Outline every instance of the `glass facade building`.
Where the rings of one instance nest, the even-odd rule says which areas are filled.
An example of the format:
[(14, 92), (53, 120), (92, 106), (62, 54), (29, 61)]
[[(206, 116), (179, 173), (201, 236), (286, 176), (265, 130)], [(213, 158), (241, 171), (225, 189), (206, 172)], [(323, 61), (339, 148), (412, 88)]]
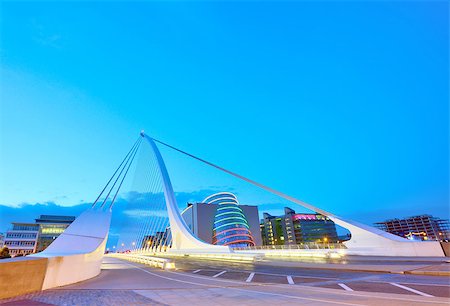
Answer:
[(255, 245), (255, 241), (251, 233), (247, 219), (239, 205), (238, 199), (234, 194), (227, 192), (221, 192), (205, 198), (202, 202), (209, 204), (217, 205), (216, 212), (214, 218), (212, 238), (212, 244), (217, 245), (225, 245), (233, 247), (242, 247), (253, 246)]
[(36, 251), (39, 252), (47, 248), (59, 235), (63, 233), (66, 228), (75, 220), (75, 216), (69, 216), (47, 215), (42, 215), (37, 219), (35, 219), (36, 224), (40, 224), (39, 230), (39, 234), (37, 247)]
[(293, 210), (285, 206), (285, 214), (282, 216), (273, 216), (265, 212), (263, 222), (261, 225), (261, 233), (265, 245), (292, 245), (304, 243), (334, 243), (338, 241), (338, 237), (335, 223), (327, 217), (320, 214), (298, 214)]

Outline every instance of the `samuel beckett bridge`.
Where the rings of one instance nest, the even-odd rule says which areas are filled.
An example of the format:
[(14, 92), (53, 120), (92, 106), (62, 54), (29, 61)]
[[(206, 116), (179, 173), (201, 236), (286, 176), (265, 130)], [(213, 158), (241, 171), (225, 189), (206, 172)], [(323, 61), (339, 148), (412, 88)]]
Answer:
[[(348, 258), (353, 258), (353, 268), (358, 267), (375, 271), (385, 271), (380, 266), (368, 268), (367, 261), (388, 261), (407, 257), (408, 261), (417, 263), (425, 258), (431, 262), (441, 262), (445, 255), (438, 241), (412, 241), (339, 216), (302, 201), (149, 136), (142, 131), (137, 139), (111, 176), (90, 208), (84, 212), (44, 251), (0, 265), (5, 270), (6, 265), (16, 264), (17, 273), (33, 276), (19, 284), (15, 282), (3, 283), (4, 298), (33, 291), (50, 289), (86, 281), (99, 275), (105, 260), (111, 264), (120, 262), (127, 267), (135, 267), (136, 271), (158, 276), (167, 281), (170, 277), (145, 270), (142, 266), (147, 265), (174, 271), (179, 270), (189, 271), (197, 277), (210, 275), (211, 281), (201, 280), (200, 286), (214, 286), (220, 277), (238, 278), (244, 286), (259, 280), (264, 283), (262, 275), (268, 275), (271, 283), (281, 270), (283, 283), (290, 285), (296, 284), (301, 277), (294, 273), (304, 261), (308, 268), (314, 268), (316, 264), (344, 259), (347, 264), (352, 263)], [(239, 196), (233, 191), (217, 191), (205, 194), (184, 209), (180, 209), (166, 164), (160, 151), (161, 146), (176, 154), (180, 154), (251, 187), (277, 197), (287, 203), (295, 204), (313, 212), (325, 221), (331, 221), (350, 232), (346, 241), (327, 241), (326, 237), (320, 242), (289, 243), (282, 245), (262, 245), (258, 212), (251, 206), (241, 205)], [(125, 211), (138, 217), (126, 222), (118, 233), (110, 229), (111, 221), (118, 205), (126, 205)], [(128, 194), (129, 204), (120, 203), (120, 193), (131, 168), (136, 170), (134, 186), (136, 190)], [(410, 293), (419, 292), (420, 298), (434, 296), (392, 281), (390, 287)], [(332, 283), (332, 277), (310, 275), (309, 279), (318, 278), (311, 284)], [(192, 169), (181, 174), (189, 180), (201, 174)], [(335, 285), (348, 293), (355, 291), (338, 279)], [(268, 222), (266, 237), (274, 237), (275, 223)], [(194, 285), (194, 280), (179, 279), (174, 282)], [(281, 294), (273, 288), (267, 288), (273, 298)], [(290, 227), (294, 225), (286, 223), (284, 230), (295, 235)], [(311, 215), (294, 215), (298, 218), (312, 219)], [(209, 233), (209, 238), (202, 238), (202, 231)], [(407, 304), (416, 301), (421, 304), (423, 300), (409, 300)], [(264, 214), (266, 220), (271, 220), (270, 214)], [(235, 268), (244, 265), (245, 272)], [(273, 267), (270, 271), (265, 270), (264, 265)], [(256, 221), (246, 217), (254, 214)], [(287, 214), (294, 210), (285, 208)], [(41, 279), (32, 284), (34, 278)], [(391, 264), (390, 268), (400, 266)], [(289, 234), (285, 239), (292, 239)], [(205, 262), (209, 269), (204, 269)]]

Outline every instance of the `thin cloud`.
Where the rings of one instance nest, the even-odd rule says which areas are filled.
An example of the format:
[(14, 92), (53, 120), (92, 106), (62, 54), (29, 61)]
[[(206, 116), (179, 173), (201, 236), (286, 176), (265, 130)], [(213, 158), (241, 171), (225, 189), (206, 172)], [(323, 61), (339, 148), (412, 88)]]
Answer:
[(50, 31), (50, 30), (41, 23), (34, 19), (31, 22), (33, 34), (32, 38), (33, 40), (41, 45), (59, 49), (61, 48), (61, 42), (62, 36), (58, 33)]

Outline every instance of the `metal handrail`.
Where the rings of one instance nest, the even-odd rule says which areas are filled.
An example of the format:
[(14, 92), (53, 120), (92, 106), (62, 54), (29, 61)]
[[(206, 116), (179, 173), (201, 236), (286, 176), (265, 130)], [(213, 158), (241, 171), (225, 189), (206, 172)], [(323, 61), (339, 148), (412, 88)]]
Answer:
[(340, 243), (300, 243), (302, 244), (290, 245), (269, 245), (259, 246), (237, 247), (233, 247), (233, 250), (299, 250), (324, 249), (328, 249), (332, 250), (337, 249), (346, 249), (345, 245), (344, 245)]
[(165, 270), (166, 269), (170, 269), (174, 268), (174, 263), (171, 259), (163, 258), (148, 256), (131, 254), (117, 253), (110, 253), (109, 256), (123, 259), (155, 267), (158, 267)]

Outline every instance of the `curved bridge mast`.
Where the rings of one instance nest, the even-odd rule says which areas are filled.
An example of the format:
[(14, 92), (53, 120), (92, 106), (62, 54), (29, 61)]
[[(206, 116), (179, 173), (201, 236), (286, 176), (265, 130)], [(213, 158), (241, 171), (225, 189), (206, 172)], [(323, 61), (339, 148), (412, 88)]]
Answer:
[(210, 253), (214, 253), (218, 252), (222, 253), (227, 252), (225, 253), (231, 252), (231, 249), (227, 246), (212, 245), (204, 242), (194, 236), (186, 224), (179, 211), (173, 189), (166, 167), (160, 152), (152, 138), (147, 135), (143, 132), (141, 132), (141, 136), (149, 143), (154, 153), (163, 182), (163, 187), (165, 199), (167, 207), (172, 238), (172, 247), (171, 252), (184, 251), (204, 251)]

